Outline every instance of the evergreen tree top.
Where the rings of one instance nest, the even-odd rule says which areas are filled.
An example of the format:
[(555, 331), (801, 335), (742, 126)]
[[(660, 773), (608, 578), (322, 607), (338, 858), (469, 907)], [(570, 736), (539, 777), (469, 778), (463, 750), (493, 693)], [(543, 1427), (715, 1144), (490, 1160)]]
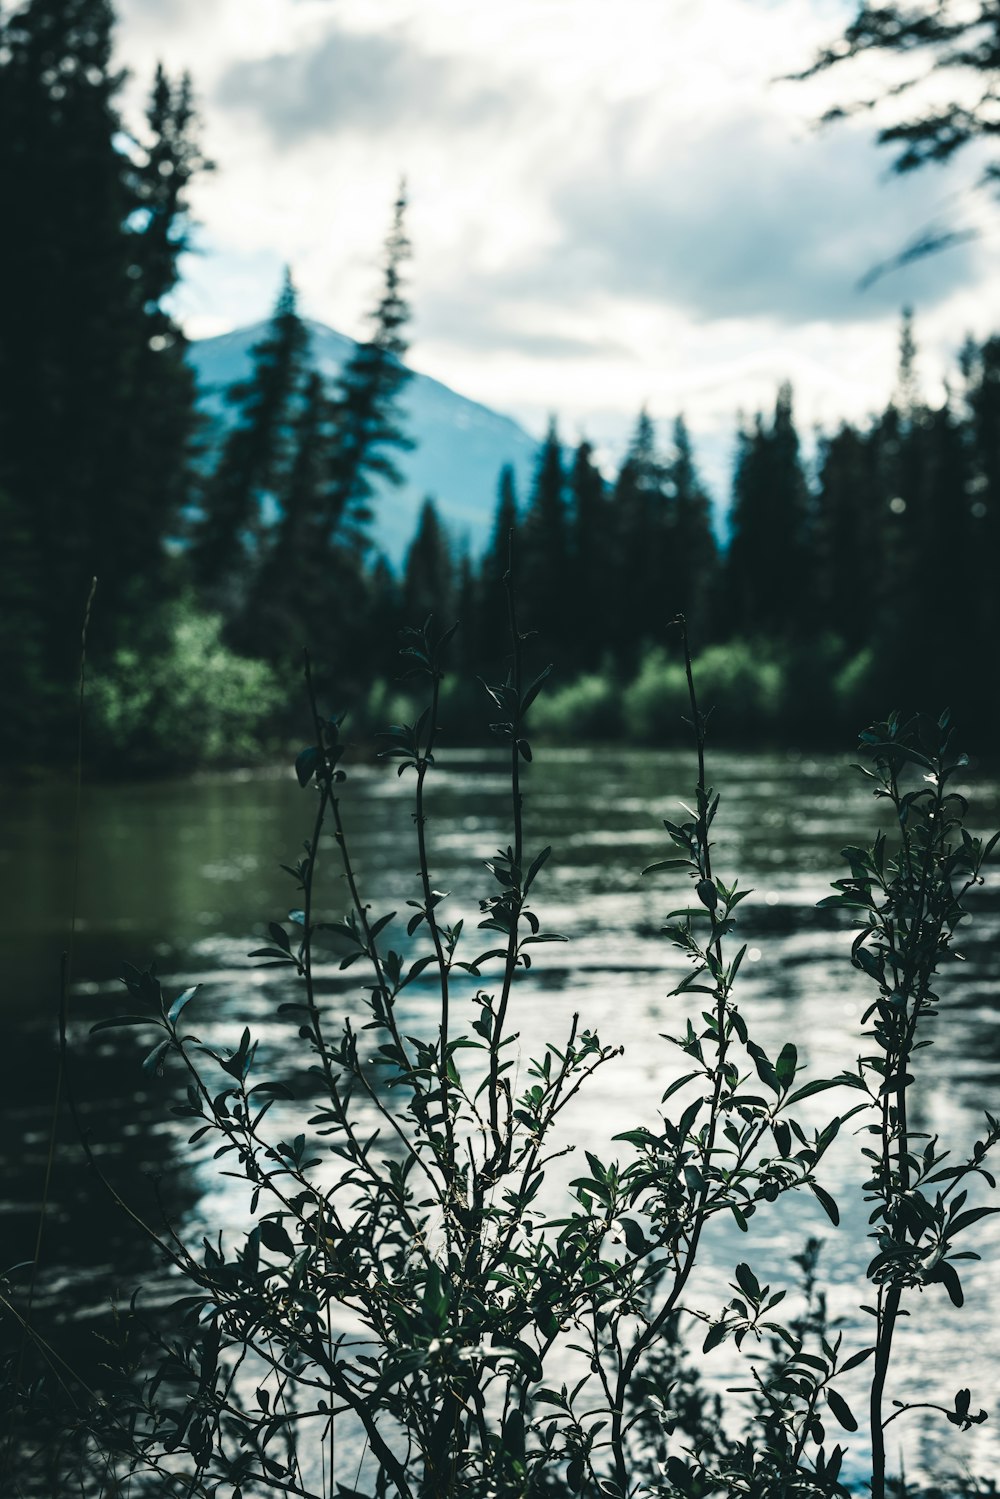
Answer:
[(227, 392), (227, 401), (241, 408), (245, 424), (256, 420), (261, 408), (274, 406), (283, 410), (298, 390), (308, 354), (310, 335), (298, 312), (296, 291), (290, 269), (285, 267), (283, 281), (264, 335), (250, 350), (252, 370), (247, 378), (232, 385)]
[(647, 408), (643, 406), (639, 412), (629, 445), (628, 458), (640, 462), (646, 462), (653, 458), (655, 447), (655, 427)]
[(411, 310), (402, 293), (402, 266), (411, 256), (412, 248), (405, 229), (405, 216), (408, 204), (405, 183), (401, 182), (394, 204), (391, 225), (384, 246), (384, 282), (382, 295), (371, 317), (374, 327), (372, 342), (382, 354), (388, 354), (401, 361), (407, 352), (408, 344), (401, 331), (410, 320)]
[(289, 317), (298, 315), (297, 298), (297, 292), (290, 266), (286, 265), (283, 271), (282, 285), (273, 312), (273, 321), (278, 322)]
[(628, 491), (651, 495), (662, 488), (664, 466), (657, 450), (655, 425), (645, 405), (639, 412), (626, 454), (616, 479), (616, 490), (619, 496)]
[(899, 410), (904, 417), (911, 418), (922, 404), (916, 367), (917, 351), (912, 307), (905, 307), (901, 319), (899, 343), (899, 357), (897, 377), (897, 393)]

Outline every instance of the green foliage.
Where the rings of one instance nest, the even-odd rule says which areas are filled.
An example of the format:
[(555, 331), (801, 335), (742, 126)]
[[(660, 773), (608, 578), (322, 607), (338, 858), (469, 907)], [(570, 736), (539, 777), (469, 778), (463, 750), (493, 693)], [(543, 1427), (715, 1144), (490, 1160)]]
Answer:
[(608, 675), (584, 674), (566, 686), (554, 690), (539, 701), (532, 721), (538, 736), (557, 743), (570, 743), (575, 739), (593, 743), (617, 739), (621, 734), (621, 696)]
[(202, 613), (182, 601), (164, 611), (161, 622), (162, 633), (154, 653), (136, 646), (120, 646), (105, 665), (96, 665), (88, 693), (88, 742), (96, 759), (114, 771), (176, 772), (179, 767), (240, 764), (259, 757), (273, 733), (274, 720), (288, 702), (288, 688), (266, 663), (239, 656), (224, 643), (220, 616)]
[(623, 696), (623, 716), (627, 737), (639, 743), (674, 742), (687, 700), (687, 688), (682, 664), (671, 658), (663, 647), (657, 647), (646, 654), (635, 678), (625, 689)]
[[(937, 970), (956, 955), (951, 941), (967, 913), (962, 903), (969, 891), (983, 882), (982, 866), (1000, 839), (1000, 832), (985, 842), (966, 830), (967, 801), (951, 784), (969, 759), (951, 752), (950, 714), (936, 721), (923, 715), (907, 723), (896, 715), (864, 732), (860, 744), (874, 768), (857, 767), (893, 810), (892, 840), (882, 833), (868, 849), (848, 847), (843, 852), (851, 873), (822, 904), (851, 911), (861, 925), (852, 947), (852, 962), (875, 984), (878, 994), (865, 1013), (871, 1050), (859, 1058), (856, 1085), (870, 1096), (878, 1119), (864, 1128), (870, 1143), (863, 1151), (872, 1172), (865, 1184), (875, 1251), (867, 1272), (876, 1287), (871, 1422), (873, 1449), (873, 1499), (885, 1496), (885, 1428), (909, 1407), (897, 1401), (892, 1416), (882, 1415), (894, 1333), (906, 1291), (941, 1285), (956, 1307), (965, 1300), (957, 1262), (979, 1258), (974, 1251), (956, 1248), (955, 1240), (980, 1219), (1000, 1209), (986, 1205), (966, 1206), (977, 1176), (995, 1188), (995, 1179), (983, 1162), (1000, 1138), (1000, 1122), (986, 1112), (984, 1134), (964, 1162), (940, 1147), (939, 1138), (914, 1129), (908, 1108), (919, 1068), (915, 1054), (933, 1044), (930, 1022), (938, 1015)], [(952, 1407), (929, 1404), (963, 1429), (986, 1419), (986, 1411), (972, 1412), (969, 1389), (959, 1390)]]
[(873, 718), (872, 701), (877, 695), (877, 665), (874, 651), (870, 647), (865, 647), (850, 657), (836, 674), (833, 681), (833, 691), (837, 705), (838, 715), (842, 721), (856, 721)]
[[(295, 893), (251, 958), (276, 972), (276, 1024), (290, 1029), (280, 1074), (248, 1026), (225, 1047), (198, 1039), (198, 987), (167, 994), (152, 972), (124, 971), (130, 1012), (98, 1024), (145, 1031), (143, 1072), (179, 1084), (174, 1111), (247, 1192), (247, 1222), (190, 1244), (172, 1225), (153, 1237), (188, 1284), (170, 1319), (112, 1399), (87, 1409), (86, 1440), (159, 1494), (397, 1495), (404, 1499), (584, 1494), (590, 1498), (845, 1499), (842, 1474), (854, 1433), (873, 1451), (873, 1494), (885, 1496), (884, 1428), (914, 1406), (881, 1410), (900, 1299), (913, 1286), (962, 1300), (957, 1244), (991, 1208), (968, 1204), (967, 1181), (994, 1182), (984, 1162), (1000, 1135), (994, 1119), (963, 1163), (910, 1130), (905, 1105), (939, 1000), (931, 984), (991, 848), (965, 832), (966, 803), (949, 788), (962, 759), (947, 759), (947, 722), (889, 720), (862, 735), (874, 791), (892, 806), (897, 836), (845, 851), (850, 871), (828, 904), (861, 921), (852, 961), (878, 988), (856, 1071), (809, 1077), (792, 1040), (768, 1053), (739, 1002), (745, 945), (734, 936), (747, 893), (715, 857), (720, 798), (707, 781), (704, 712), (685, 638), (679, 663), (699, 767), (691, 803), (665, 824), (664, 856), (643, 872), (666, 888), (663, 937), (686, 962), (674, 995), (689, 1008), (663, 1042), (676, 1061), (653, 1121), (619, 1132), (603, 1151), (585, 1150), (565, 1186), (548, 1169), (574, 1146), (568, 1107), (619, 1051), (574, 1016), (567, 1033), (517, 1060), (518, 1025), (539, 947), (564, 941), (542, 915), (551, 849), (533, 843), (521, 795), (549, 668), (530, 676), (509, 578), (510, 670), (487, 688), (490, 727), (509, 764), (510, 820), (471, 900), (436, 886), (432, 824), (446, 649), (455, 630), (407, 629), (401, 655), (424, 706), (380, 735), (381, 754), (412, 787), (412, 831), (399, 849), (400, 870), (417, 870), (387, 909), (356, 864), (345, 818), (352, 770), (341, 715), (322, 717), (307, 666), (315, 735), (295, 757), (296, 780), (313, 801), (310, 834), (286, 870)], [(836, 1229), (840, 1210), (822, 1182), (824, 1158), (846, 1122), (862, 1130), (872, 1222), (873, 1340), (856, 1348), (828, 1323), (813, 1241), (798, 1259), (804, 1296), (788, 1301), (791, 1285), (761, 1283), (752, 1263), (756, 1225), (785, 1194), (806, 1193)], [(705, 1356), (724, 1343), (746, 1354), (748, 1413), (738, 1434), (707, 1399), (683, 1352), (694, 1329)], [(749, 1236), (725, 1297), (702, 1301), (694, 1272), (720, 1223)], [(985, 1418), (968, 1389), (918, 1402), (963, 1430)], [(355, 1431), (363, 1447), (352, 1490), (336, 1485), (338, 1431)], [(218, 645), (218, 624), (184, 620), (176, 633), (192, 655)], [(848, 1402), (841, 1377), (870, 1369), (869, 1411)], [(329, 965), (359, 982), (338, 1015)], [(838, 1100), (818, 1125), (800, 1107), (822, 1093)]]
[[(785, 702), (785, 666), (752, 642), (738, 640), (706, 648), (697, 658), (695, 665), (702, 700), (709, 705), (725, 704), (726, 733), (739, 741), (776, 731)], [(642, 743), (675, 742), (688, 691), (682, 667), (661, 648), (647, 653), (634, 680), (623, 694), (623, 714), (628, 737)]]

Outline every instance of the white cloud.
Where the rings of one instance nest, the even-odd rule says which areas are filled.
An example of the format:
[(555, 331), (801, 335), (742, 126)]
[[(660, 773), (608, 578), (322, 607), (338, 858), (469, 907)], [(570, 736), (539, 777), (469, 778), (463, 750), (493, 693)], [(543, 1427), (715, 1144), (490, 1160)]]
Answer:
[(899, 307), (913, 300), (935, 379), (969, 325), (979, 332), (996, 297), (996, 215), (978, 208), (988, 238), (856, 292), (857, 278), (899, 249), (937, 212), (954, 179), (884, 180), (888, 163), (859, 125), (816, 135), (810, 123), (837, 94), (836, 77), (806, 85), (774, 84), (775, 77), (803, 66), (854, 10), (849, 0), (505, 0), (502, 5), (443, 0), (122, 0), (122, 47), (134, 68), (133, 107), (157, 57), (193, 71), (205, 122), (205, 148), (220, 167), (194, 194), (205, 254), (192, 262), (180, 304), (195, 333), (266, 316), (285, 260), (293, 264), (307, 313), (356, 334), (377, 291), (379, 251), (399, 175), (410, 183), (414, 362), (459, 389), (540, 426), (550, 410), (602, 441), (620, 438), (643, 400), (665, 417), (684, 406), (697, 432), (731, 431), (735, 408), (770, 404), (779, 378), (794, 378), (803, 422), (862, 415), (885, 399), (892, 384)]
[(357, 33), (334, 26), (316, 43), (265, 57), (238, 60), (224, 72), (214, 91), (214, 103), (259, 123), (277, 148), (286, 154), (303, 142), (319, 137), (328, 141), (344, 132), (378, 138), (430, 127), (438, 132), (481, 130), (493, 114), (509, 123), (515, 106), (506, 90), (471, 77), (457, 59), (424, 51), (408, 26), (380, 33)]

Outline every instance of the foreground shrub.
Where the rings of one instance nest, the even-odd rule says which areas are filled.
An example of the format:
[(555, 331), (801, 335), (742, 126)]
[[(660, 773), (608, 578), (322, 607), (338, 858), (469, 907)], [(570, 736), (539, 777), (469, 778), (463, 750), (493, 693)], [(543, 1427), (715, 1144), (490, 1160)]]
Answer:
[[(435, 882), (430, 827), (445, 639), (410, 631), (403, 654), (427, 688), (424, 711), (384, 735), (382, 753), (413, 780), (413, 837), (399, 852), (400, 869), (418, 868), (404, 919), (377, 904), (353, 858), (340, 804), (350, 789), (340, 718), (315, 715), (315, 740), (296, 757), (296, 777), (316, 798), (305, 852), (286, 867), (298, 898), (253, 957), (288, 976), (278, 1016), (311, 1059), (307, 1072), (268, 1076), (248, 1027), (230, 1050), (197, 1040), (198, 989), (167, 996), (152, 973), (126, 972), (133, 1012), (100, 1025), (150, 1026), (155, 1041), (142, 1066), (183, 1083), (176, 1111), (247, 1189), (250, 1226), (189, 1244), (172, 1227), (156, 1235), (161, 1251), (189, 1283), (153, 1365), (125, 1401), (89, 1411), (91, 1440), (159, 1495), (244, 1499), (266, 1494), (480, 1498), (546, 1495), (781, 1498), (846, 1495), (842, 1474), (852, 1432), (872, 1455), (871, 1493), (886, 1496), (885, 1428), (908, 1408), (889, 1406), (892, 1343), (913, 1289), (962, 1300), (957, 1240), (991, 1208), (965, 1205), (1000, 1130), (994, 1119), (965, 1161), (912, 1132), (906, 1103), (937, 1004), (934, 979), (989, 849), (966, 832), (946, 722), (888, 720), (863, 735), (875, 793), (892, 807), (894, 836), (845, 851), (850, 871), (830, 901), (860, 923), (852, 960), (874, 986), (857, 1070), (805, 1079), (794, 1042), (768, 1056), (737, 1000), (744, 949), (731, 940), (744, 890), (714, 863), (712, 837), (721, 802), (706, 780), (705, 727), (686, 650), (681, 664), (698, 763), (694, 796), (647, 875), (684, 887), (667, 901), (664, 933), (690, 964), (675, 993), (691, 997), (693, 1014), (671, 1039), (681, 1069), (664, 1092), (656, 1124), (624, 1130), (601, 1156), (587, 1150), (566, 1190), (554, 1185), (550, 1166), (570, 1149), (565, 1110), (619, 1051), (575, 1016), (567, 1035), (542, 1045), (519, 1076), (514, 1042), (536, 948), (563, 940), (536, 911), (551, 850), (535, 846), (522, 814), (521, 777), (532, 756), (525, 724), (548, 673), (526, 680), (512, 602), (512, 670), (490, 693), (492, 729), (507, 750), (510, 787), (509, 842), (486, 861), (475, 938)], [(692, 1304), (692, 1275), (718, 1219), (747, 1231), (786, 1193), (808, 1191), (836, 1226), (839, 1210), (820, 1179), (824, 1157), (846, 1119), (864, 1130), (874, 1236), (872, 1341), (851, 1349), (829, 1330), (816, 1284), (816, 1246), (804, 1250), (805, 1308), (782, 1319), (787, 1287), (762, 1286), (748, 1263), (738, 1263), (725, 1305)], [(739, 1439), (726, 1435), (681, 1356), (681, 1326), (698, 1327), (705, 1352), (724, 1342), (769, 1350), (748, 1372), (750, 1419)], [(338, 1019), (323, 984), (323, 954), (334, 950), (341, 969), (362, 973), (353, 1013)], [(922, 1401), (964, 1429), (984, 1418), (965, 1389)], [(868, 1412), (853, 1412), (838, 1382), (866, 1364), (871, 1370)], [(800, 1105), (834, 1089), (844, 1103), (817, 1128), (807, 1126)]]

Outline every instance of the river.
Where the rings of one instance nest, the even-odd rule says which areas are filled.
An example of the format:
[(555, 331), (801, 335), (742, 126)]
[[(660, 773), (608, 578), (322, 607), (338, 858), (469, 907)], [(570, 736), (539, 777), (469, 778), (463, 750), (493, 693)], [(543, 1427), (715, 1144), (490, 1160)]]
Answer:
[[(71, 947), (70, 1021), (72, 1084), (94, 1146), (117, 1185), (144, 1211), (155, 1210), (150, 1177), (178, 1220), (199, 1231), (230, 1222), (240, 1206), (219, 1174), (183, 1148), (184, 1134), (169, 1112), (173, 1084), (140, 1074), (141, 1040), (134, 1031), (88, 1033), (94, 1021), (127, 1006), (116, 976), (122, 961), (155, 968), (171, 992), (201, 982), (196, 1027), (203, 1039), (233, 1046), (246, 1023), (277, 1051), (295, 1044), (272, 1017), (286, 981), (246, 957), (299, 898), (279, 864), (293, 862), (308, 832), (313, 797), (287, 771), (197, 777), (183, 782), (85, 786), (77, 839), (71, 787), (6, 792), (1, 855), (5, 1127), (1, 1138), (5, 1264), (32, 1258), (57, 1069), (54, 1043), (61, 952)], [(572, 1012), (625, 1054), (598, 1072), (573, 1126), (578, 1144), (608, 1154), (607, 1140), (620, 1129), (654, 1121), (660, 1094), (680, 1065), (662, 1032), (678, 1030), (691, 1002), (667, 997), (686, 967), (660, 932), (665, 913), (687, 897), (675, 874), (641, 878), (642, 867), (671, 853), (661, 824), (692, 793), (692, 756), (620, 749), (569, 753), (541, 750), (525, 774), (526, 847), (554, 851), (532, 894), (544, 924), (571, 942), (538, 949), (535, 967), (515, 993), (521, 1055), (566, 1033)], [(739, 936), (750, 945), (738, 995), (756, 1038), (772, 1055), (791, 1038), (812, 1075), (852, 1065), (871, 989), (849, 962), (850, 927), (839, 914), (815, 910), (842, 868), (839, 848), (871, 838), (875, 804), (846, 757), (726, 753), (710, 757), (710, 778), (722, 793), (714, 858), (718, 873), (754, 890), (739, 909)], [(958, 1152), (976, 1137), (985, 1107), (1000, 1113), (997, 945), (1000, 928), (1000, 878), (995, 873), (977, 899), (962, 964), (949, 967), (933, 1050), (922, 1052), (913, 1108), (919, 1124)], [(742, 1258), (774, 1285), (794, 1283), (792, 1259), (809, 1233), (820, 1234), (831, 1311), (856, 1347), (865, 1336), (863, 1271), (868, 1256), (858, 1139), (839, 1141), (826, 1182), (843, 1208), (843, 1228), (835, 1232), (811, 1198), (756, 1217), (746, 1238), (733, 1226), (709, 1235), (699, 1295), (712, 1310), (724, 1304), (733, 1265)], [(110, 1297), (157, 1278), (145, 1246), (102, 1199), (61, 1109), (37, 1297), (44, 1315), (82, 1330)], [(932, 1385), (945, 1404), (965, 1384), (978, 1404), (994, 1407), (1000, 1372), (1000, 1230), (991, 1216), (968, 1236), (983, 1256), (964, 1270), (967, 1304), (957, 1311), (939, 1286), (922, 1295), (902, 1331), (891, 1396), (904, 1399)], [(480, 897), (491, 892), (482, 861), (509, 841), (509, 791), (497, 753), (445, 752), (429, 779), (429, 833), (436, 886), (451, 892), (446, 909), (474, 928)], [(400, 909), (417, 892), (410, 778), (361, 762), (351, 768), (342, 799), (358, 865), (375, 912)], [(908, 1478), (963, 1470), (1000, 1476), (1000, 1411), (964, 1437), (940, 1418), (909, 1417), (904, 1446)], [(965, 773), (975, 831), (990, 831), (1000, 816), (1000, 781), (975, 763)], [(354, 969), (329, 984), (331, 1005), (354, 1010), (360, 981)], [(710, 1388), (732, 1382), (723, 1349), (703, 1365)], [(320, 898), (334, 915), (343, 887), (331, 879)], [(819, 1095), (803, 1111), (820, 1120), (829, 1095)], [(69, 939), (76, 863), (76, 935)]]

